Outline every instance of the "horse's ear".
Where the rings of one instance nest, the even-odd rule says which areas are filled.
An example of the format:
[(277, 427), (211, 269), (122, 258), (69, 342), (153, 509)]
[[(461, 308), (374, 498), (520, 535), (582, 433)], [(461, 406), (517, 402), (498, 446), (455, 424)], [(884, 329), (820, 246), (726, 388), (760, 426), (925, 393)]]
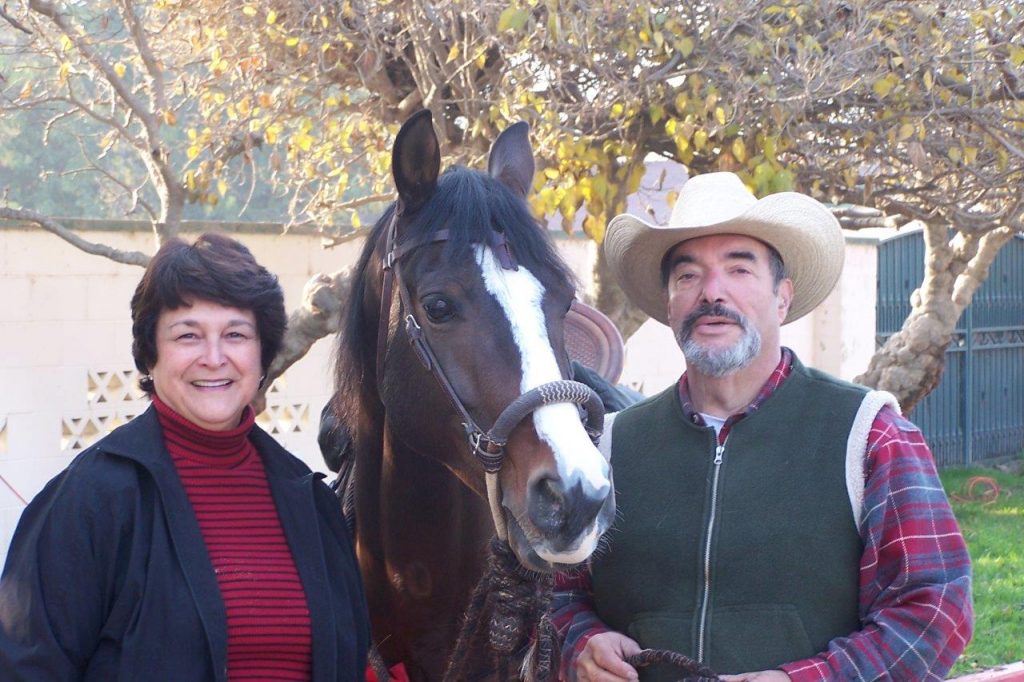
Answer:
[(392, 170), (395, 183), (399, 195), (401, 210), (407, 215), (416, 212), (433, 194), (436, 189), (440, 166), (440, 154), (438, 141), (432, 123), (431, 111), (426, 109), (413, 114), (402, 126), (395, 140), (392, 157)]
[(502, 132), (494, 142), (489, 153), (488, 168), (489, 174), (498, 179), (516, 194), (525, 199), (532, 186), (535, 166), (529, 139), (529, 125), (524, 122), (518, 122)]

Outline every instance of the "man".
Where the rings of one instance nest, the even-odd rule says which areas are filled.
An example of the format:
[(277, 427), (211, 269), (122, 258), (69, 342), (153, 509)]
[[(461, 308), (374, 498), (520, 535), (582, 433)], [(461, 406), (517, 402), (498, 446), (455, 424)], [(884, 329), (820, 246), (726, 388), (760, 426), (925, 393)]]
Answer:
[[(780, 327), (812, 311), (833, 289), (842, 268), (844, 242), (838, 222), (824, 206), (807, 196), (787, 191), (756, 200), (733, 173), (712, 173), (691, 178), (682, 189), (668, 226), (655, 226), (625, 214), (610, 223), (604, 246), (608, 262), (631, 301), (673, 329), (688, 364), (677, 386), (619, 413), (607, 427), (602, 445), (612, 457), (620, 519), (606, 537), (606, 546), (582, 574), (560, 576), (554, 616), (565, 639), (562, 673), (567, 679), (636, 680), (639, 673), (623, 659), (645, 648), (674, 650), (692, 657), (731, 681), (942, 679), (969, 641), (972, 629), (970, 561), (922, 434), (900, 415), (894, 398), (807, 368), (780, 341)], [(679, 670), (642, 668), (641, 680), (675, 680)]]

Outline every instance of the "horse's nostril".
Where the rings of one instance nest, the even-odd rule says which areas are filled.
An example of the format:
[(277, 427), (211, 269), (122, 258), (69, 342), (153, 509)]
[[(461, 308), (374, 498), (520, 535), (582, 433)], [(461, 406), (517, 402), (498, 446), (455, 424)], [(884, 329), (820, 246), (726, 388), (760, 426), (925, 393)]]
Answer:
[(528, 503), (530, 519), (537, 528), (546, 534), (557, 532), (565, 519), (565, 490), (559, 479), (547, 476), (538, 480), (531, 486)]
[(571, 541), (590, 528), (605, 502), (606, 494), (587, 494), (581, 482), (577, 481), (567, 489), (560, 478), (550, 476), (539, 479), (531, 486), (528, 499), (528, 507), (530, 520), (539, 531), (549, 537), (557, 535), (564, 541)]

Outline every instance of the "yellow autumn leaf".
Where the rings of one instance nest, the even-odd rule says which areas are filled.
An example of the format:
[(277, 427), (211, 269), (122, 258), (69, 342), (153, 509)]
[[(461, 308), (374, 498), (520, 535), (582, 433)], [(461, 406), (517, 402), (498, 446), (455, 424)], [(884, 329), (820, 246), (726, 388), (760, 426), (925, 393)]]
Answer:
[(905, 140), (909, 138), (913, 135), (914, 131), (914, 126), (909, 123), (905, 123), (900, 126), (897, 137), (900, 141)]
[(746, 147), (742, 139), (736, 138), (733, 142), (731, 147), (733, 156), (741, 163), (745, 162), (747, 155)]
[(693, 138), (694, 147), (698, 150), (702, 150), (705, 145), (708, 138), (708, 134), (706, 130), (700, 129), (694, 133)]
[(58, 74), (58, 82), (61, 86), (65, 83), (68, 77), (70, 68), (70, 62), (62, 62)]
[(33, 85), (31, 81), (25, 83), (25, 84), (19, 93), (19, 99), (27, 99), (31, 97), (33, 92)]
[(724, 110), (722, 107), (716, 107), (714, 111), (714, 118), (720, 125), (724, 125), (726, 121), (726, 118)]
[(604, 231), (604, 226), (602, 222), (592, 215), (587, 215), (584, 219), (582, 225), (583, 231), (597, 243), (599, 244), (603, 241)]
[(446, 63), (449, 63), (457, 59), (460, 53), (460, 49), (458, 45), (453, 45), (449, 51), (447, 56)]
[(684, 58), (689, 57), (693, 52), (695, 45), (694, 40), (688, 37), (680, 38), (676, 43), (677, 48), (681, 52)]
[(277, 19), (277, 15), (276, 11), (272, 10), (267, 13), (266, 21), (267, 25), (271, 25), (275, 24)]
[(217, 180), (217, 188), (220, 195), (222, 197), (226, 195), (228, 188), (227, 182), (222, 179)]
[(892, 90), (895, 86), (898, 80), (896, 76), (891, 73), (873, 83), (873, 91), (881, 98), (885, 98)]
[(201, 150), (198, 145), (190, 145), (187, 150), (187, 156), (189, 160), (196, 158), (199, 154)]
[(1008, 45), (1009, 60), (1013, 66), (1019, 68), (1024, 62), (1024, 47), (1013, 44)]
[(296, 145), (304, 151), (309, 151), (311, 148), (314, 141), (313, 137), (307, 133), (303, 132), (295, 133), (291, 138), (291, 142)]
[(247, 5), (242, 8), (242, 13), (247, 16), (251, 17), (257, 15), (257, 9), (253, 6)]
[(949, 159), (955, 163), (959, 163), (962, 157), (962, 153), (959, 147), (953, 147), (948, 150), (947, 155)]

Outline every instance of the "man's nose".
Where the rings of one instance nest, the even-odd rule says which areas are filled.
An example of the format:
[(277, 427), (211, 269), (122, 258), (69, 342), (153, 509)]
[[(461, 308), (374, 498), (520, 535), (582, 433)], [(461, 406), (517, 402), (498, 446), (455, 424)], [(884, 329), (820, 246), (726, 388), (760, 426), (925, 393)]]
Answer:
[(716, 273), (710, 272), (705, 276), (701, 293), (701, 300), (710, 303), (716, 303), (724, 300), (724, 284), (721, 277)]

